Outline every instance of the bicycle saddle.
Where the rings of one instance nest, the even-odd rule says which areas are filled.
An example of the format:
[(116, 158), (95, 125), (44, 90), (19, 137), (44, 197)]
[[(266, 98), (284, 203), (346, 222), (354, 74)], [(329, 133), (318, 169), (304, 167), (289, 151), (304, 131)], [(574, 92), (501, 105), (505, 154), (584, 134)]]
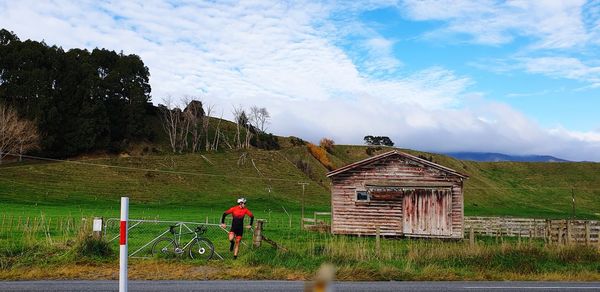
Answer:
[(207, 230), (206, 226), (204, 226), (200, 225), (202, 226), (197, 226), (195, 230), (196, 232), (201, 234), (207, 231)]

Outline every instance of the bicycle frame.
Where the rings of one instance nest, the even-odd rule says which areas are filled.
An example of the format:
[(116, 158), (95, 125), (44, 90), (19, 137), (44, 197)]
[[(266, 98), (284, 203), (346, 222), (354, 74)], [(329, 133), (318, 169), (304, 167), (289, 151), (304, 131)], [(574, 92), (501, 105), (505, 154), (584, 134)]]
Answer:
[[(176, 234), (173, 234), (173, 235), (175, 242), (179, 249), (181, 249), (182, 253), (185, 250), (191, 245), (193, 241), (202, 237), (198, 235), (198, 232), (194, 231), (190, 232), (182, 233), (180, 227), (180, 232)], [(186, 235), (188, 234), (194, 234), (194, 236), (185, 246), (181, 247), (181, 237), (182, 235)], [(185, 227), (189, 230), (189, 229), (186, 225)]]
[[(177, 223), (173, 226), (174, 228), (169, 227), (168, 229), (134, 252), (130, 255), (132, 256), (139, 251), (143, 249), (157, 240), (163, 237), (168, 233), (171, 233), (174, 241), (179, 251), (175, 252), (179, 254), (183, 254), (186, 249), (188, 249), (193, 242), (198, 239), (200, 240), (204, 238), (200, 235), (198, 231), (190, 229), (185, 223), (181, 222)], [(186, 246), (181, 247), (181, 235), (194, 234), (193, 238), (190, 239), (185, 245)], [(219, 259), (223, 260), (223, 257), (217, 252), (213, 250), (214, 255), (216, 255)], [(190, 232), (182, 232), (183, 227)], [(178, 232), (174, 230), (176, 227), (180, 227)], [(172, 229), (175, 232), (171, 232)], [(198, 225), (203, 225), (202, 223)]]
[[(174, 225), (179, 227), (179, 232), (173, 234), (173, 238), (175, 241), (178, 246), (181, 239), (181, 235), (186, 234), (195, 233), (184, 223), (186, 222), (178, 222)], [(139, 252), (143, 250), (147, 247), (152, 244), (157, 240), (161, 238), (167, 234), (170, 233), (171, 229), (169, 228), (148, 242), (129, 255), (129, 257), (133, 257), (135, 255)], [(185, 233), (181, 232), (183, 227), (184, 227), (191, 232)], [(142, 222), (138, 222), (136, 225), (140, 224)], [(221, 255), (216, 255), (218, 256), (222, 259)]]

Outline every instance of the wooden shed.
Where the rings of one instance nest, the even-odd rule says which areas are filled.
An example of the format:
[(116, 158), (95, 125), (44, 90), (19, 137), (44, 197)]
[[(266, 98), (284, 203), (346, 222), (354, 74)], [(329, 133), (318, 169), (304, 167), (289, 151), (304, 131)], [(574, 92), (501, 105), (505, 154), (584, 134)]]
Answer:
[(463, 238), (463, 182), (467, 176), (444, 166), (398, 151), (390, 151), (337, 169), (328, 173), (332, 183), (332, 220), (331, 231), (335, 234), (375, 235), (378, 226), (382, 235), (416, 237), (455, 238)]

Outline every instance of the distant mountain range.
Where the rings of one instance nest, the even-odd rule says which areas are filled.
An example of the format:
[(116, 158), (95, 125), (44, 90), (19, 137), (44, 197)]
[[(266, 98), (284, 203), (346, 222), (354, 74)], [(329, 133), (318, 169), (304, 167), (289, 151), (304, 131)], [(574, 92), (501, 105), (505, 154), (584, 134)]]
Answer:
[(467, 152), (452, 152), (448, 153), (442, 153), (444, 154), (457, 159), (463, 160), (467, 160), (485, 162), (498, 162), (502, 161), (525, 162), (568, 162), (570, 161), (551, 156), (543, 155), (525, 155), (521, 156), (496, 153)]

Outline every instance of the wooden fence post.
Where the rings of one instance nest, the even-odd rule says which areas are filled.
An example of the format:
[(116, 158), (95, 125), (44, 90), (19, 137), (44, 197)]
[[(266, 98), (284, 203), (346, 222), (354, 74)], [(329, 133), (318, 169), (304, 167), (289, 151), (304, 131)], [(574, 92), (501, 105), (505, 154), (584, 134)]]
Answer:
[(380, 243), (380, 228), (379, 224), (376, 228), (376, 252), (379, 256), (381, 248)]
[(264, 219), (258, 219), (257, 222), (256, 227), (254, 230), (253, 239), (253, 243), (254, 247), (260, 247), (262, 240), (262, 233), (263, 225), (265, 221)]
[(566, 225), (567, 229), (566, 230), (566, 240), (569, 245), (572, 243), (572, 235), (571, 224), (571, 220), (566, 220)]
[(547, 244), (551, 242), (551, 233), (550, 224), (550, 220), (546, 219), (544, 229), (544, 240), (545, 244)]
[(496, 244), (500, 243), (499, 242), (500, 233), (500, 229), (499, 229), (495, 231), (496, 235)]
[(590, 237), (590, 223), (589, 221), (585, 221), (585, 246), (590, 245), (591, 242)]
[(557, 243), (558, 245), (562, 245), (563, 243), (563, 230), (562, 226), (559, 226), (558, 229), (558, 234)]
[(475, 244), (475, 239), (473, 226), (470, 226), (469, 239), (469, 243), (472, 248)]

